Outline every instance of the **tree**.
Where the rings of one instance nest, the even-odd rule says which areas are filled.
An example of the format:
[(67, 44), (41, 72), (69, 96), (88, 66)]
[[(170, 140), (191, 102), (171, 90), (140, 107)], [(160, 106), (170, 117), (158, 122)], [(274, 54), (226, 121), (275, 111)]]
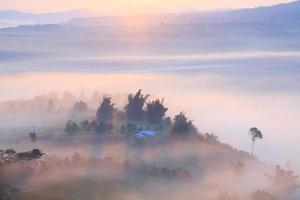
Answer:
[(251, 137), (252, 142), (251, 155), (253, 155), (254, 145), (254, 144), (257, 138), (258, 139), (263, 139), (263, 136), (260, 130), (259, 131), (256, 127), (252, 127), (251, 129), (250, 127), (249, 134)]
[(112, 131), (113, 129), (113, 125), (111, 123), (99, 122), (98, 122), (96, 126), (96, 132), (99, 133), (108, 133)]
[(160, 124), (162, 123), (163, 117), (164, 117), (166, 112), (168, 109), (163, 104), (163, 99), (161, 102), (158, 98), (157, 100), (151, 101), (147, 103), (147, 107), (146, 111), (147, 121), (151, 124), (156, 124), (154, 125)]
[[(5, 166), (14, 164), (15, 163), (28, 161), (32, 161), (40, 159), (44, 154), (38, 149), (33, 149), (32, 151), (26, 152), (22, 152), (18, 153), (14, 150), (12, 149), (9, 149), (5, 150), (0, 150), (0, 177), (4, 177), (2, 175), (6, 173), (4, 169)], [(5, 179), (0, 179), (0, 200), (9, 200), (16, 199), (16, 194), (20, 191), (16, 188), (11, 186), (6, 183)]]
[(79, 131), (79, 127), (76, 122), (69, 120), (65, 128), (65, 131), (68, 133), (75, 133)]
[(31, 141), (35, 142), (37, 140), (37, 136), (36, 132), (32, 131), (34, 132), (30, 132), (29, 134), (29, 138), (30, 136)]
[(128, 120), (139, 121), (145, 120), (144, 119), (145, 115), (144, 106), (146, 101), (149, 96), (150, 95), (142, 95), (142, 91), (141, 89), (135, 94), (129, 94), (128, 97), (128, 103), (125, 107), (126, 115)]
[(88, 132), (90, 131), (90, 124), (88, 120), (85, 120), (80, 123), (81, 127), (81, 130)]
[(45, 154), (40, 151), (42, 150), (36, 149), (31, 150), (33, 151), (25, 152), (21, 152), (16, 154), (17, 160), (22, 161), (36, 160), (41, 158), (41, 157)]
[(172, 130), (172, 134), (185, 136), (190, 135), (196, 131), (196, 129), (192, 122), (193, 121), (188, 120), (184, 113), (183, 112), (179, 112), (181, 113), (177, 115), (174, 118), (174, 122)]
[(36, 160), (40, 159), (44, 154), (40, 149), (34, 149), (30, 151), (26, 152), (21, 152), (17, 153), (14, 149), (7, 149), (5, 150), (0, 150), (0, 167), (1, 165), (12, 164), (21, 161), (25, 161)]
[(98, 107), (97, 116), (97, 121), (100, 122), (111, 122), (113, 117), (114, 107), (115, 104), (111, 102), (111, 97), (104, 96), (102, 101), (99, 108)]
[(208, 143), (214, 144), (218, 143), (219, 139), (218, 136), (213, 133), (207, 133), (205, 134), (204, 135), (205, 141)]

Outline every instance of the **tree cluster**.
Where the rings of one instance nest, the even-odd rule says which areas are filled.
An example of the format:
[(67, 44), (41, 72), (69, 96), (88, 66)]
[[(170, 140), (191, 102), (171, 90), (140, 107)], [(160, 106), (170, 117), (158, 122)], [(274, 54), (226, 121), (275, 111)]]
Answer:
[(77, 123), (73, 121), (69, 120), (67, 124), (66, 123), (65, 131), (68, 133), (73, 134), (78, 132), (79, 131), (79, 127)]
[(181, 179), (185, 179), (187, 180), (192, 178), (190, 171), (184, 168), (180, 167), (171, 168), (167, 167), (160, 167), (153, 164), (150, 164), (143, 162), (138, 163), (133, 161), (126, 160), (124, 163), (124, 166), (127, 171), (132, 171), (136, 173), (140, 173), (146, 175), (162, 178)]
[[(168, 109), (164, 104), (164, 100), (157, 100), (147, 101), (150, 95), (149, 94), (143, 95), (141, 90), (139, 90), (135, 93), (128, 95), (128, 101), (123, 111), (116, 109), (111, 97), (105, 96), (100, 103), (96, 113), (96, 119), (90, 122), (86, 120), (78, 124), (75, 122), (70, 120), (67, 124), (65, 130), (68, 133), (76, 133), (80, 131), (88, 132), (93, 131), (97, 133), (108, 133), (113, 131), (115, 127), (113, 125), (115, 120), (119, 120), (117, 124), (121, 124), (117, 130), (119, 130), (126, 135), (134, 135), (138, 130), (147, 129), (147, 130), (164, 131), (173, 136), (186, 136), (195, 135), (197, 131), (191, 120), (188, 119), (183, 112), (175, 116), (173, 121), (168, 117), (165, 116)], [(76, 107), (88, 107), (81, 105), (83, 103), (78, 103)]]
[(21, 163), (28, 161), (34, 161), (39, 159), (45, 154), (38, 149), (34, 149), (30, 151), (26, 152), (17, 152), (13, 149), (8, 149), (4, 150), (0, 150), (0, 196), (0, 200), (11, 200), (15, 198), (15, 196), (19, 190), (18, 189), (7, 184), (2, 178), (5, 173), (5, 167), (18, 163), (23, 162)]
[(30, 151), (26, 152), (17, 152), (13, 149), (8, 149), (4, 150), (0, 150), (0, 165), (10, 164), (13, 163), (21, 161), (27, 161), (40, 159), (44, 154), (41, 150), (37, 149), (34, 149)]
[(168, 109), (163, 104), (163, 99), (161, 102), (158, 98), (157, 100), (151, 101), (147, 103), (146, 113), (146, 117), (147, 121), (151, 124), (161, 124), (163, 119), (165, 116), (165, 114)]
[(178, 137), (183, 136), (190, 136), (194, 134), (197, 131), (195, 126), (193, 124), (191, 120), (188, 120), (188, 119), (183, 112), (180, 112), (179, 114), (174, 117), (174, 123), (172, 127), (171, 137), (172, 136)]
[(145, 113), (144, 106), (148, 97), (149, 97), (149, 94), (145, 95), (142, 94), (142, 90), (141, 89), (135, 94), (129, 94), (128, 97), (128, 103), (125, 107), (126, 115), (128, 120), (131, 121), (143, 121), (145, 118)]

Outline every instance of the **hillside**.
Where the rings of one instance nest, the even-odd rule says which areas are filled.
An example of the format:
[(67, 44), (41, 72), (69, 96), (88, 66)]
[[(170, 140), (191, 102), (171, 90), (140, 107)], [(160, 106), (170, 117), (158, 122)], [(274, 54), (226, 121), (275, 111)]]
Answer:
[[(117, 108), (108, 95), (103, 97), (97, 110), (91, 118), (83, 114), (89, 112), (87, 103), (83, 101), (76, 102), (69, 112), (74, 114), (63, 129), (59, 123), (49, 132), (49, 127), (40, 126), (38, 132), (33, 129), (26, 138), (20, 137), (6, 143), (7, 149), (0, 150), (0, 194), (4, 194), (13, 199), (50, 199), (63, 200), (67, 198), (95, 200), (100, 196), (106, 200), (120, 199), (124, 200), (141, 199), (153, 200), (171, 197), (176, 200), (188, 200), (192, 196), (202, 200), (230, 200), (234, 199), (249, 200), (267, 200), (286, 199), (291, 199), (298, 186), (297, 182), (298, 178), (292, 170), (276, 166), (260, 161), (254, 156), (246, 152), (240, 151), (227, 144), (221, 142), (215, 134), (207, 133), (201, 133), (191, 120), (182, 112), (172, 118), (166, 115), (167, 109), (162, 99), (148, 100), (149, 95), (143, 95), (140, 89), (137, 93), (129, 94), (128, 99), (124, 108)], [(55, 105), (53, 101), (44, 114), (48, 115), (55, 112)], [(260, 132), (260, 136), (255, 136), (254, 140), (263, 138), (260, 131), (256, 128), (251, 128), (250, 131)], [(3, 189), (11, 190), (11, 187), (17, 187), (21, 190), (14, 189), (9, 193)], [(34, 147), (39, 149), (23, 151), (29, 147)], [(21, 153), (13, 150), (21, 147)], [(48, 135), (43, 134), (48, 128)]]

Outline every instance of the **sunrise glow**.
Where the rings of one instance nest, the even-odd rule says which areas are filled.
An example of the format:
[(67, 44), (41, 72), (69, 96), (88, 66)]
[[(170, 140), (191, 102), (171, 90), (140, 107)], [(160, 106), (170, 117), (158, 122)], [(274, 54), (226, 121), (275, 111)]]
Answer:
[(69, 0), (47, 0), (43, 1), (37, 0), (0, 0), (0, 9), (7, 9), (20, 10), (34, 12), (53, 12), (72, 9), (87, 9), (92, 11), (114, 15), (123, 14), (141, 13), (150, 12), (163, 12), (165, 11), (172, 12), (190, 10), (212, 9), (235, 8), (243, 8), (250, 7), (265, 6), (280, 3), (289, 2), (292, 0), (242, 0), (238, 1), (234, 0), (226, 0), (222, 1), (214, 0), (209, 1), (205, 0), (188, 0), (184, 1), (178, 0), (166, 0), (162, 1), (148, 0), (109, 0), (111, 1), (103, 0), (87, 0), (83, 1), (81, 0), (77, 1)]

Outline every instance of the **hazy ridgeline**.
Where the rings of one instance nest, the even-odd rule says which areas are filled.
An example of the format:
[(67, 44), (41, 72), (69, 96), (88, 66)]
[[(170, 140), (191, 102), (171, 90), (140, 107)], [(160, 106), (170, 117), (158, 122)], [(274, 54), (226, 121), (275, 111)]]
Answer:
[[(13, 150), (5, 150), (0, 152), (1, 166), (1, 184), (0, 189), (3, 199), (108, 199), (154, 199), (169, 198), (181, 200), (193, 198), (218, 200), (223, 199), (252, 199), (256, 200), (273, 199), (292, 199), (298, 186), (298, 179), (288, 165), (286, 169), (259, 161), (248, 153), (237, 150), (227, 144), (220, 142), (217, 136), (213, 134), (206, 134), (199, 132), (192, 122), (182, 113), (175, 116), (173, 120), (166, 116), (163, 101), (154, 101), (139, 92), (128, 96), (128, 103), (126, 103), (126, 95), (113, 95), (113, 99), (104, 95), (96, 107), (87, 108), (87, 103), (82, 100), (85, 96), (77, 97), (70, 94), (59, 97), (53, 93), (33, 100), (6, 102), (2, 104), (2, 112), (15, 108), (9, 112), (18, 115), (23, 112), (37, 113), (42, 112), (46, 115), (59, 115), (63, 112), (69, 113), (62, 124), (63, 116), (42, 126), (38, 129), (30, 129), (26, 137), (16, 134), (14, 138), (1, 145), (21, 151), (40, 148), (45, 155), (36, 150), (29, 152), (18, 153)], [(136, 133), (140, 130), (150, 130), (156, 133), (156, 137), (137, 137)], [(100, 93), (95, 93), (92, 98), (85, 98), (92, 105), (94, 99), (98, 102), (101, 97)], [(125, 98), (125, 102), (122, 107), (116, 107), (112, 99), (121, 100)], [(40, 101), (40, 107), (31, 107)], [(66, 97), (73, 100), (68, 102)], [(60, 107), (56, 105), (66, 105)]]

